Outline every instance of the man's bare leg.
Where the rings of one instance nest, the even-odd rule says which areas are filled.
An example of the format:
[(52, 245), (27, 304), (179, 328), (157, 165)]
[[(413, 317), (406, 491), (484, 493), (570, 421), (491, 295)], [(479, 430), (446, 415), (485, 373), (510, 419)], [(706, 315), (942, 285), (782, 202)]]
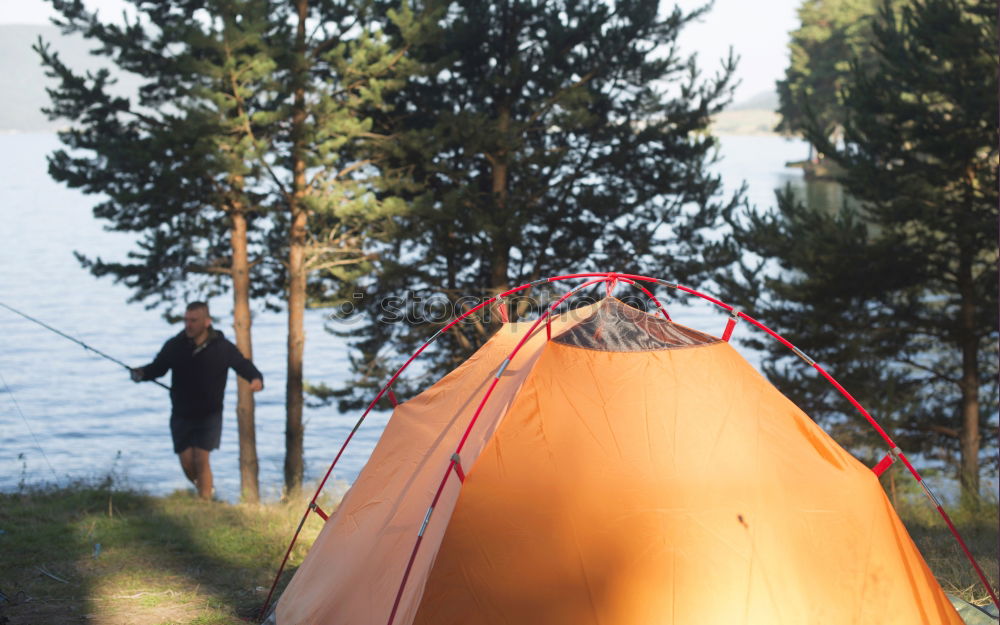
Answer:
[(197, 488), (199, 495), (202, 499), (211, 499), (213, 487), (213, 477), (209, 460), (209, 451), (196, 447), (190, 447), (178, 454), (182, 468), (186, 476)]
[(212, 499), (213, 487), (213, 476), (210, 465), (209, 459), (210, 451), (199, 448), (194, 446), (194, 463), (197, 476), (197, 480), (196, 484), (201, 498), (207, 500)]
[(190, 482), (197, 486), (197, 474), (195, 462), (195, 447), (188, 447), (178, 454), (181, 466), (185, 475)]

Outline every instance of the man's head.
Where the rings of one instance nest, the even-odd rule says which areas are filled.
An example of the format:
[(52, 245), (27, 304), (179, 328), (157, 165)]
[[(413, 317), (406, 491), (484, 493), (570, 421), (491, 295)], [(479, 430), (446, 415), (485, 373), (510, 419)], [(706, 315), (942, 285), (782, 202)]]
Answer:
[(185, 333), (188, 338), (196, 339), (206, 334), (211, 326), (211, 319), (207, 303), (199, 301), (188, 303), (184, 317)]

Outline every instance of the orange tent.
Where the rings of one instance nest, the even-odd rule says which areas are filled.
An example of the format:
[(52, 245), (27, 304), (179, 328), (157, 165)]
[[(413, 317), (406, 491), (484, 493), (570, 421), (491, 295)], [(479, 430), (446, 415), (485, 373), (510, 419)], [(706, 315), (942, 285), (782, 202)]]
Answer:
[(552, 327), (509, 322), (467, 361), (415, 398), (397, 406), (370, 460), (327, 523), (268, 618), (278, 625), (645, 625), (962, 624), (893, 509), (872, 470), (857, 461), (747, 363), (728, 342), (640, 311), (612, 298), (550, 318)]

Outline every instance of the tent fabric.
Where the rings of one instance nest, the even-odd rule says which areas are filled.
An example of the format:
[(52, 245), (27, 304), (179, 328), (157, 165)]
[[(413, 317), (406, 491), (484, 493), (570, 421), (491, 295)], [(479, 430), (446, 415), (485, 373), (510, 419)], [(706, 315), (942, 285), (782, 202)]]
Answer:
[[(591, 308), (562, 316), (553, 324), (552, 341), (538, 331), (505, 371), (461, 455), (466, 480), (451, 479), (430, 521), (393, 624), (397, 625), (502, 624), (575, 625), (724, 624), (901, 624), (962, 622), (924, 562), (870, 469), (859, 463), (749, 365), (727, 342), (626, 308), (610, 298)], [(464, 364), (422, 394), (398, 407), (364, 471), (329, 521), (277, 605), (277, 624), (386, 624), (418, 531), (456, 444), (498, 368), (528, 327), (510, 323)]]

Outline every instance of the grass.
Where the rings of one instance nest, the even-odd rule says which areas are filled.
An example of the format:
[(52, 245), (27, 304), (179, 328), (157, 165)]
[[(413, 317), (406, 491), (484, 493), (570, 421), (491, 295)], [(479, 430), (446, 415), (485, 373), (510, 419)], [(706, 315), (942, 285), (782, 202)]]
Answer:
[[(899, 480), (907, 485), (896, 494), (894, 504), (908, 531), (944, 590), (976, 605), (988, 605), (992, 602), (975, 571), (940, 515), (917, 488), (914, 480)], [(994, 589), (998, 588), (998, 561), (1000, 508), (996, 499), (980, 501), (977, 506), (946, 506), (946, 511)]]
[[(304, 511), (306, 501), (266, 505), (234, 505), (218, 502), (204, 502), (187, 493), (158, 497), (86, 485), (0, 495), (0, 590), (9, 600), (0, 600), (0, 625), (70, 624), (159, 625), (187, 624), (220, 625), (253, 621), (265, 598), (287, 544)], [(311, 514), (290, 561), (293, 570), (321, 528), (321, 521)], [(282, 585), (290, 578), (290, 571), (283, 575)]]
[[(117, 625), (225, 625), (254, 621), (283, 553), (305, 507), (305, 500), (288, 504), (244, 505), (200, 501), (185, 492), (159, 497), (83, 484), (65, 488), (28, 490), (0, 496), (0, 590), (10, 601), (0, 600), (0, 625), (76, 624)], [(980, 606), (988, 601), (985, 591), (938, 515), (921, 496), (912, 491), (897, 493), (895, 506), (944, 589)], [(992, 582), (997, 585), (997, 503), (982, 503), (977, 510), (953, 510), (954, 520)], [(317, 517), (310, 515), (281, 584), (285, 584), (322, 526)]]

